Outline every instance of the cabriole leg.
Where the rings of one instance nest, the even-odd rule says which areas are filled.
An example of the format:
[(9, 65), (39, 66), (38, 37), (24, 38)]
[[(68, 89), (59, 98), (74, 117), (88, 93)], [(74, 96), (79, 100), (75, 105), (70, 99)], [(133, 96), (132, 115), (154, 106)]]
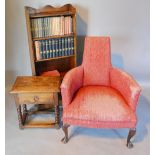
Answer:
[(132, 145), (131, 139), (136, 133), (136, 128), (134, 129), (130, 129), (129, 132), (127, 139), (127, 147), (129, 148), (133, 148), (133, 143)]
[(64, 131), (65, 136), (66, 137), (62, 138), (61, 143), (62, 141), (65, 145), (67, 143), (69, 139), (68, 138), (68, 127), (71, 125), (65, 124), (62, 126), (63, 133)]

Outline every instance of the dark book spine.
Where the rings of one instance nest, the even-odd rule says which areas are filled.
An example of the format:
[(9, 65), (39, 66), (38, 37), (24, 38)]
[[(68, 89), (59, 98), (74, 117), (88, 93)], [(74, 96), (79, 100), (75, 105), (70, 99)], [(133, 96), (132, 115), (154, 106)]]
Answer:
[(71, 40), (69, 36), (68, 41), (68, 55), (71, 55)]
[(46, 57), (47, 59), (50, 58), (50, 54), (49, 49), (48, 40), (46, 40)]
[(62, 42), (60, 37), (59, 40), (59, 56), (62, 56)]
[(75, 38), (71, 37), (71, 55), (75, 54), (74, 53), (74, 39)]
[(61, 39), (62, 45), (62, 56), (65, 56), (65, 49), (64, 42), (64, 38)]
[(53, 54), (53, 58), (56, 57), (56, 50), (55, 45), (55, 41), (56, 40), (52, 39), (52, 48)]
[(52, 47), (52, 43), (50, 39), (49, 41), (49, 46), (50, 58), (54, 57), (53, 56)]
[(67, 44), (68, 41), (66, 37), (65, 39), (65, 56), (69, 55), (68, 54), (68, 42)]
[(43, 58), (43, 41), (40, 41), (40, 54), (42, 60)]
[(46, 46), (45, 41), (42, 41), (43, 47), (43, 59), (46, 59)]
[(58, 54), (58, 39), (55, 39), (55, 43), (56, 51), (56, 57), (60, 56)]

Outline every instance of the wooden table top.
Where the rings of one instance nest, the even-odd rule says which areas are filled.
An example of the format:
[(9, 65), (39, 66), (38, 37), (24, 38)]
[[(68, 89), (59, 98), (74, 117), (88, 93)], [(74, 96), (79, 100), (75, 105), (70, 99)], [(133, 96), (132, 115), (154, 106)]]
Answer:
[(11, 91), (9, 92), (12, 93), (23, 93), (40, 92), (42, 93), (47, 92), (60, 92), (60, 77), (54, 77), (32, 76), (18, 76), (16, 79), (16, 80), (13, 86)]

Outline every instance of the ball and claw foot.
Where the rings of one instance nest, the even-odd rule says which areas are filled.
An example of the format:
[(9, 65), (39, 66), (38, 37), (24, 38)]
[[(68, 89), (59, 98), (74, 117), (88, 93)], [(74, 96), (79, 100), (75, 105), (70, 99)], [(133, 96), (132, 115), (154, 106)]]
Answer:
[(61, 142), (65, 144), (68, 142), (68, 138), (65, 137), (61, 139)]
[(68, 138), (68, 129), (69, 125), (68, 124), (64, 124), (62, 127), (63, 133), (64, 131), (65, 136), (66, 137), (62, 138), (61, 142), (64, 144), (66, 144), (67, 143), (69, 139)]
[(128, 141), (127, 147), (129, 148), (133, 148), (134, 145), (133, 145), (131, 141), (129, 143)]
[(129, 132), (127, 139), (127, 144), (125, 145), (129, 148), (133, 148), (134, 145), (132, 144), (131, 140), (132, 136), (133, 138), (136, 133), (136, 129), (130, 129)]

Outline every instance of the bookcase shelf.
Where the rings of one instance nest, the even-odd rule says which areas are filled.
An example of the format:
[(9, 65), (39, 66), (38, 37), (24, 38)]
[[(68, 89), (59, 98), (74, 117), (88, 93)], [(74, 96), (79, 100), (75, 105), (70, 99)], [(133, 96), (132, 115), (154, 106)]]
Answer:
[(45, 40), (55, 38), (61, 38), (70, 37), (74, 37), (74, 36), (73, 32), (72, 34), (58, 35), (49, 36), (45, 37), (35, 38), (33, 38), (33, 41)]
[(68, 56), (64, 56), (52, 58), (44, 59), (39, 60), (35, 60), (35, 62), (50, 61), (51, 60), (62, 59), (72, 57), (76, 56), (74, 55), (70, 55)]
[(30, 18), (35, 18), (48, 17), (59, 16), (63, 16), (61, 15), (66, 16), (73, 16), (74, 14), (74, 13), (67, 11), (65, 12), (60, 12), (52, 14), (46, 13), (37, 13), (30, 15)]
[[(26, 6), (25, 7), (25, 13), (27, 30), (29, 47), (30, 58), (32, 71), (32, 75), (36, 75), (38, 76), (47, 71), (57, 70), (61, 73), (65, 73), (76, 66), (76, 10), (71, 4), (67, 4), (61, 7), (55, 7), (48, 5), (38, 9)], [(61, 33), (62, 28), (59, 33), (56, 33), (60, 31), (56, 31), (54, 33), (54, 30), (50, 29), (52, 25), (48, 26), (49, 31), (46, 31), (45, 27), (44, 25), (49, 23), (51, 24), (50, 19), (56, 26), (54, 27), (62, 27), (59, 25), (55, 24), (55, 22), (54, 18), (64, 18), (64, 23), (65, 25), (65, 20), (66, 18), (70, 18), (68, 24), (70, 21), (70, 26), (72, 26), (67, 29), (68, 33), (69, 34), (63, 33)], [(44, 52), (46, 53), (46, 57), (41, 57)], [(59, 51), (56, 56), (55, 54), (51, 52), (56, 52), (54, 51)], [(64, 49), (66, 53), (61, 54), (61, 53)], [(38, 50), (40, 55), (39, 59), (38, 56)], [(35, 28), (36, 24), (38, 26), (36, 30)], [(49, 33), (50, 34), (45, 33), (45, 32), (49, 32)], [(64, 44), (65, 47), (63, 47), (63, 42)], [(36, 32), (38, 33), (36, 36)], [(56, 35), (58, 34), (62, 34), (60, 35)], [(62, 45), (62, 47), (60, 46), (58, 45)], [(50, 56), (47, 54), (51, 54)], [(41, 34), (40, 32), (41, 29)], [(52, 32), (50, 33), (51, 30)], [(68, 51), (65, 50), (67, 49)]]

